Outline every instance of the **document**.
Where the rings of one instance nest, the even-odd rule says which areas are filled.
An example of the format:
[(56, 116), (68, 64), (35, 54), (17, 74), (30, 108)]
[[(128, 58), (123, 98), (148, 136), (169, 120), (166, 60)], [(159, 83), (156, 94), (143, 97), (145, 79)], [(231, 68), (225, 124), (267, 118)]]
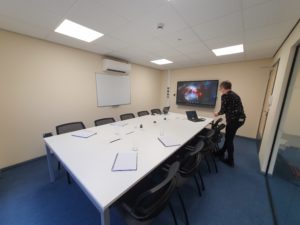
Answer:
[(87, 138), (89, 137), (97, 134), (97, 132), (89, 130), (78, 130), (80, 131), (76, 131), (72, 133), (71, 134), (71, 135), (76, 137)]
[(110, 123), (110, 125), (118, 127), (123, 127), (127, 125), (129, 123), (122, 121), (117, 121), (119, 122)]
[(112, 171), (130, 171), (137, 170), (137, 152), (120, 152), (118, 153), (117, 153), (112, 167)]
[(181, 145), (175, 138), (170, 136), (165, 136), (165, 135), (163, 136), (159, 136), (158, 139), (165, 147), (179, 146)]

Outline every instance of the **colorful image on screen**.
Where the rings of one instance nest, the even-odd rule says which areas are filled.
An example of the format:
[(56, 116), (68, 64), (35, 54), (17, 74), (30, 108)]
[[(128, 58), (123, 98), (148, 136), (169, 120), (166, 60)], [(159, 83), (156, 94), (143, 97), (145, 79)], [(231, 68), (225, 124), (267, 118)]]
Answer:
[(203, 81), (179, 81), (177, 84), (177, 95), (176, 102), (177, 104), (186, 105), (205, 106), (210, 107), (214, 107), (216, 103), (218, 87), (218, 80), (205, 80)]

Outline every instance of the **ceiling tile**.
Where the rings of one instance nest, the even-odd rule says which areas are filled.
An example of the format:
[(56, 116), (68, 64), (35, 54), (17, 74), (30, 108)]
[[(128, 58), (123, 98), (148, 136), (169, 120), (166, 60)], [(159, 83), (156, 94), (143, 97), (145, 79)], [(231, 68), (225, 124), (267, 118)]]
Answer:
[(171, 32), (159, 35), (158, 38), (171, 46), (175, 47), (176, 48), (179, 46), (183, 46), (188, 44), (198, 42), (199, 40), (199, 38), (191, 28), (186, 28), (173, 32)]
[(224, 36), (208, 40), (204, 41), (205, 44), (211, 49), (226, 47), (234, 45), (243, 44), (244, 41), (243, 34), (239, 32), (237, 33), (233, 33), (227, 36)]
[(256, 42), (262, 40), (270, 39), (279, 37), (283, 37), (291, 31), (291, 29), (294, 25), (295, 20), (288, 20), (290, 21), (286, 21), (261, 27), (254, 29), (249, 29), (245, 31), (245, 41), (249, 43), (250, 42)]
[(298, 0), (276, 0), (279, 1), (279, 2), (281, 21), (292, 19), (296, 21), (299, 19), (300, 19), (300, 12), (299, 14), (300, 6), (300, 1)]
[(199, 36), (202, 40), (207, 40), (215, 38), (225, 36), (223, 35), (228, 35), (232, 33), (242, 33), (243, 29), (242, 19), (242, 15), (241, 12), (237, 12), (226, 16), (221, 17), (217, 19), (207, 22), (201, 24), (197, 26), (194, 26), (193, 29)]
[[(51, 35), (48, 35), (47, 40), (51, 42), (58, 43), (63, 45), (68, 46), (75, 48), (81, 49), (99, 54), (106, 54), (113, 51), (113, 50), (103, 45), (97, 45), (97, 42), (93, 42), (89, 43), (70, 37), (53, 32)], [(101, 38), (97, 40), (98, 42)], [(102, 39), (104, 37), (103, 35)]]
[(238, 62), (246, 60), (245, 59), (245, 54), (243, 53), (237, 53), (239, 54), (234, 54), (230, 55), (220, 56), (218, 57), (218, 61), (221, 63)]
[(244, 43), (245, 55), (247, 56), (260, 55), (264, 55), (264, 56), (269, 58), (273, 57), (273, 56), (278, 48), (281, 44), (284, 39), (284, 37), (277, 37), (279, 38), (274, 38), (265, 40), (261, 40), (257, 42), (246, 42)]
[(17, 0), (13, 0), (9, 1), (5, 0), (6, 1), (1, 1), (0, 10), (0, 14), (2, 17), (6, 16), (8, 20), (10, 18), (13, 20), (22, 22), (28, 26), (31, 25), (34, 27), (43, 27), (43, 29), (49, 29), (56, 26), (56, 25), (60, 19), (60, 17), (58, 20), (58, 16), (50, 12), (46, 9), (35, 10), (37, 9), (29, 4), (18, 4), (21, 3)]
[(109, 9), (111, 11), (129, 20), (134, 21), (143, 17), (146, 15), (150, 15), (155, 12), (157, 8), (158, 8), (164, 4), (166, 4), (166, 0), (150, 0), (152, 1), (146, 0), (102, 0), (102, 2), (105, 2), (105, 7)]
[(52, 1), (46, 0), (26, 0), (26, 5), (31, 8), (33, 8), (36, 12), (36, 10), (40, 10), (45, 11), (45, 9), (50, 12), (57, 15), (64, 16), (73, 5), (74, 3), (78, 1), (79, 0), (50, 0)]
[(172, 1), (171, 3), (181, 16), (191, 25), (197, 25), (206, 21), (207, 21), (241, 10), (241, 5), (240, 0), (213, 1), (211, 0), (190, 0), (188, 1)]
[(44, 27), (34, 26), (35, 25), (25, 23), (24, 21), (9, 17), (0, 15), (0, 28), (10, 31), (26, 35), (37, 38), (44, 39), (48, 33), (48, 29)]
[(199, 53), (206, 54), (210, 52), (210, 50), (207, 46), (200, 42), (193, 42), (195, 43), (191, 43), (184, 45), (179, 45), (175, 47), (177, 50), (184, 54), (188, 54)]
[(271, 1), (269, 0), (242, 0), (242, 4), (243, 8), (247, 8), (260, 4), (264, 3), (268, 1)]
[(86, 26), (104, 34), (108, 33), (111, 31), (118, 29), (128, 23), (128, 22), (124, 17), (120, 16), (109, 10), (105, 7), (103, 1), (90, 0), (88, 1), (80, 1), (76, 4), (71, 9), (66, 16), (68, 20), (69, 19), (84, 26)]
[(289, 0), (288, 2), (292, 4), (286, 4), (287, 1), (280, 0), (272, 0), (244, 10), (243, 14), (244, 16), (244, 22), (246, 30), (253, 29), (265, 26), (282, 22), (288, 20), (295, 20), (299, 19), (300, 0)]

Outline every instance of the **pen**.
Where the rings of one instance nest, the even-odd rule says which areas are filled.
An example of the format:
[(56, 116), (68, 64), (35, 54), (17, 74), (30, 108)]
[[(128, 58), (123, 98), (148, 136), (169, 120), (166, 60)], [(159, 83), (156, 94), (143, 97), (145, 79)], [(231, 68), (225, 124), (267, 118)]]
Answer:
[(129, 132), (125, 134), (127, 135), (135, 132), (133, 131)]
[(109, 142), (112, 143), (121, 139), (120, 138), (116, 139)]

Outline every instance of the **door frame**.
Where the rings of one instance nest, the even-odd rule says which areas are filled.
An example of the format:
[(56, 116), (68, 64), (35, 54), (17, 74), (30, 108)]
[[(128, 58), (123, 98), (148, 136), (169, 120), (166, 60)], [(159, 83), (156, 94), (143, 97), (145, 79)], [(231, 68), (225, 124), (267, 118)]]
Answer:
[(263, 139), (263, 135), (265, 130), (266, 123), (268, 116), (268, 112), (266, 118), (264, 122), (263, 129), (261, 136), (260, 135), (260, 130), (261, 124), (263, 120), (265, 105), (269, 97), (268, 94), (269, 85), (271, 81), (271, 76), (274, 71), (274, 67), (275, 69), (275, 73), (273, 81), (273, 84), (271, 88), (271, 92), (270, 96), (272, 96), (276, 79), (279, 65), (280, 61), (280, 59), (278, 59), (272, 66), (272, 68), (269, 74), (268, 82), (267, 83), (267, 87), (265, 93), (262, 110), (261, 112), (260, 119), (258, 125), (256, 137), (257, 147), (258, 151), (259, 151), (262, 139)]

